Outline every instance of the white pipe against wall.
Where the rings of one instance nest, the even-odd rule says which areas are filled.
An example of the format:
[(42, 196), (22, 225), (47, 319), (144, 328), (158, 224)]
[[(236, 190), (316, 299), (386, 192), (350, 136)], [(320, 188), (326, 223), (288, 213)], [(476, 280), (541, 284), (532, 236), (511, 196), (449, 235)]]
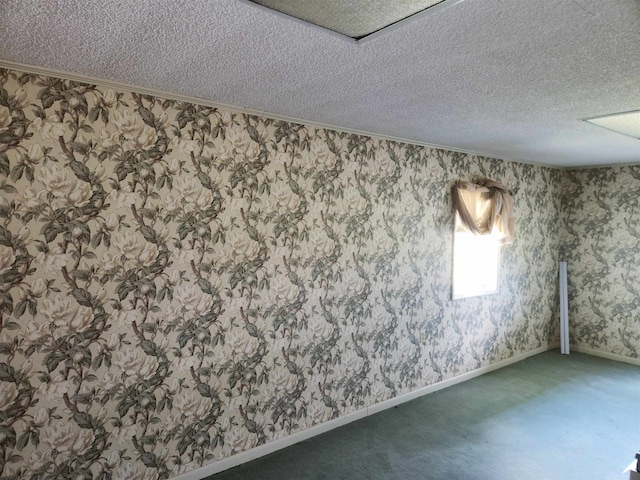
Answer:
[(559, 275), (560, 297), (560, 332), (561, 354), (570, 354), (569, 341), (569, 329), (568, 306), (567, 268), (567, 262), (559, 262)]

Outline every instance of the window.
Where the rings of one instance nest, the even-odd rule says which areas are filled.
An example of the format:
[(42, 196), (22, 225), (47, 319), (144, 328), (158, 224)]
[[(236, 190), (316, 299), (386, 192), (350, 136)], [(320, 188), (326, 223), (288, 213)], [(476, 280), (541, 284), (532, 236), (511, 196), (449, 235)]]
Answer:
[(453, 279), (452, 298), (456, 299), (497, 293), (499, 280), (500, 246), (511, 242), (513, 231), (512, 201), (506, 188), (494, 181), (486, 179), (477, 184), (469, 183), (459, 183), (452, 188), (452, 200), (455, 217), (453, 256)]
[(456, 215), (454, 238), (453, 271), (453, 299), (498, 293), (498, 279), (501, 235), (497, 232), (483, 235), (476, 235), (465, 228), (462, 224), (458, 215)]

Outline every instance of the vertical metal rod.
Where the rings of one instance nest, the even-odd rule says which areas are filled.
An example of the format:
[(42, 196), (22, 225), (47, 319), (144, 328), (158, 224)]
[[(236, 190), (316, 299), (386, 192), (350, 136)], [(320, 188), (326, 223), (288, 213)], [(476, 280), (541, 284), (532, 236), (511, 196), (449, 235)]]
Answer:
[(560, 332), (561, 354), (570, 354), (569, 341), (569, 329), (568, 306), (567, 266), (567, 262), (559, 262), (559, 269), (560, 299)]

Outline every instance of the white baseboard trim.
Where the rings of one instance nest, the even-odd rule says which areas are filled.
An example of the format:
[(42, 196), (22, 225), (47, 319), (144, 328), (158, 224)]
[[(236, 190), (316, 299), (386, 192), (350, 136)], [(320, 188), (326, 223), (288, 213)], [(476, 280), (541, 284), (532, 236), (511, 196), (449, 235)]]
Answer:
[(571, 349), (576, 352), (583, 353), (588, 355), (595, 356), (608, 359), (630, 364), (640, 366), (640, 358), (634, 358), (607, 352), (581, 346), (577, 346), (571, 345)]
[(270, 442), (221, 460), (209, 464), (172, 478), (172, 480), (199, 480), (203, 478), (240, 465), (337, 428), (358, 420), (420, 397), (471, 379), (518, 362), (535, 355), (558, 348), (558, 345), (548, 345), (514, 356), (460, 375), (413, 391), (345, 415), (341, 417)]

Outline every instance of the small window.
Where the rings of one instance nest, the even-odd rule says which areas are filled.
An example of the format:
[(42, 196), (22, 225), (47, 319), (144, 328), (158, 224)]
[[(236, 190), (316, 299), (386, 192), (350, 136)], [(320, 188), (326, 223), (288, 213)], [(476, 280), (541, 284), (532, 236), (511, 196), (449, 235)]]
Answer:
[(476, 235), (463, 227), (458, 215), (456, 215), (454, 238), (453, 269), (453, 299), (457, 299), (497, 293), (498, 289), (500, 247), (502, 235), (498, 232), (482, 235)]
[(496, 181), (485, 179), (478, 183), (460, 182), (452, 187), (452, 204), (455, 217), (453, 256), (453, 279), (452, 298), (456, 299), (497, 293), (499, 280), (500, 246), (511, 242), (514, 230), (513, 203), (507, 189)]

